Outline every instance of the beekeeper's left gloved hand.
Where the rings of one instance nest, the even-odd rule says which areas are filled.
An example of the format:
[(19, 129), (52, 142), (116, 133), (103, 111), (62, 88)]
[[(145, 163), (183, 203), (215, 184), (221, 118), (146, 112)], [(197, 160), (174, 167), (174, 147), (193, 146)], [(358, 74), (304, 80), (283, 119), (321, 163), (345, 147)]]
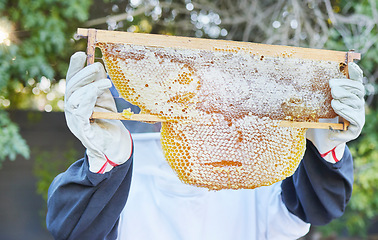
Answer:
[[(360, 134), (365, 122), (365, 111), (364, 104), (365, 106), (364, 98), (365, 90), (362, 82), (363, 76), (363, 72), (355, 63), (351, 62), (348, 66), (349, 75), (350, 79), (331, 79), (329, 82), (333, 99), (331, 104), (336, 114), (342, 117), (350, 123), (346, 131), (342, 131), (322, 129), (309, 129), (306, 136), (315, 146), (323, 158), (327, 161), (333, 163), (340, 161), (344, 153), (346, 143), (357, 138)], [(333, 119), (337, 122), (339, 119)]]
[(132, 151), (132, 141), (130, 133), (119, 120), (96, 119), (94, 122), (90, 122), (90, 118), (93, 112), (117, 112), (116, 106), (112, 95), (109, 89), (112, 85), (106, 74), (104, 67), (101, 63), (97, 63), (84, 67), (86, 60), (86, 56), (84, 52), (79, 52), (72, 55), (67, 75), (67, 79), (65, 98), (65, 113), (67, 124), (72, 133), (80, 140), (87, 150), (89, 166), (90, 171), (96, 173), (104, 173), (109, 171), (114, 167), (124, 163), (131, 157)]

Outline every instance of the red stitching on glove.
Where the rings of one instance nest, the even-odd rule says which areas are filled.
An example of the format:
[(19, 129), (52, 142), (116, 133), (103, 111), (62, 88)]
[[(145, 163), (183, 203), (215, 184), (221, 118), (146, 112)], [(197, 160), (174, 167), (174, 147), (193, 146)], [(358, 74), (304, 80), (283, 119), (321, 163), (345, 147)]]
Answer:
[(332, 156), (335, 162), (339, 162), (341, 160), (337, 159), (335, 151), (336, 147), (334, 147), (334, 148), (327, 152), (323, 154), (319, 154), (322, 155), (320, 156), (324, 158), (330, 153), (332, 153)]
[[(108, 159), (108, 157), (104, 154), (105, 157), (107, 161), (104, 164), (101, 168), (97, 173), (103, 174), (105, 171), (107, 164), (109, 164), (114, 167), (118, 166), (119, 165), (115, 163)], [(130, 159), (130, 158), (132, 154), (133, 145), (133, 141), (131, 141), (131, 149), (130, 156), (126, 159)], [(132, 139), (131, 133), (129, 131), (130, 139)]]
[(114, 167), (118, 166), (119, 165), (115, 163), (108, 159), (108, 158), (104, 153), (104, 155), (106, 159), (107, 160), (101, 168), (97, 173), (103, 174), (105, 171), (107, 165), (109, 164)]

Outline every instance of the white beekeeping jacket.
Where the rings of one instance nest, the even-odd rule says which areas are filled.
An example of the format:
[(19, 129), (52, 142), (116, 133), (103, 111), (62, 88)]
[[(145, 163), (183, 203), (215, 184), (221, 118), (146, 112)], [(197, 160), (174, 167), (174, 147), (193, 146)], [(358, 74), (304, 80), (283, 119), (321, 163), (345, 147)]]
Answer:
[(181, 182), (164, 159), (160, 144), (160, 133), (133, 134), (134, 144), (134, 166), (133, 175), (129, 197), (120, 218), (118, 240), (241, 240), (248, 239), (255, 240), (267, 239), (290, 240), (299, 238), (307, 233), (310, 225), (289, 212), (281, 199), (281, 181), (268, 187), (262, 187), (252, 190), (229, 190), (213, 191), (188, 185)]

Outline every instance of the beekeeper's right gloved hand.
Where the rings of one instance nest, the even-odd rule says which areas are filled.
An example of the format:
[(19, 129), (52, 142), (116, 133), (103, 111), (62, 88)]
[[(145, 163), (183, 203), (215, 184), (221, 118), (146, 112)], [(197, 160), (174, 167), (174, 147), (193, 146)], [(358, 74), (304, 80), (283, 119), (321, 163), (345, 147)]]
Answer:
[(333, 99), (331, 104), (336, 114), (347, 120), (350, 124), (347, 130), (343, 131), (323, 129), (309, 129), (306, 134), (308, 139), (312, 142), (324, 159), (329, 162), (334, 163), (338, 162), (342, 157), (344, 153), (346, 143), (357, 138), (360, 134), (365, 122), (365, 109), (364, 107), (365, 103), (364, 98), (365, 90), (362, 81), (363, 77), (363, 73), (356, 63), (350, 62), (348, 66), (349, 75), (350, 79), (331, 79), (329, 82)]
[(107, 77), (102, 63), (97, 63), (84, 67), (86, 60), (86, 54), (82, 52), (77, 52), (72, 56), (66, 78), (65, 107), (65, 113), (67, 124), (72, 133), (79, 139), (86, 148), (89, 162), (89, 171), (97, 173), (103, 173), (109, 171), (114, 167), (125, 162), (131, 157), (132, 151), (132, 141), (130, 133), (119, 120), (113, 120), (97, 119), (90, 123), (90, 118), (93, 112), (117, 112), (113, 97), (109, 89), (112, 85), (110, 81)]

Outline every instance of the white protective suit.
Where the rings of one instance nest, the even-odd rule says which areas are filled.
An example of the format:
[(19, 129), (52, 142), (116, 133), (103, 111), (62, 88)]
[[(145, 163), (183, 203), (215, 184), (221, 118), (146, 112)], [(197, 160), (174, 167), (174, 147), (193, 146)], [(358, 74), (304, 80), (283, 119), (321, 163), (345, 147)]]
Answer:
[(299, 238), (307, 233), (310, 225), (289, 212), (281, 199), (281, 181), (273, 185), (252, 190), (231, 190), (211, 191), (182, 183), (164, 159), (160, 143), (160, 133), (133, 134), (134, 146), (134, 170), (129, 197), (120, 219), (118, 240), (137, 239), (172, 240), (193, 240), (270, 239), (291, 240)]

